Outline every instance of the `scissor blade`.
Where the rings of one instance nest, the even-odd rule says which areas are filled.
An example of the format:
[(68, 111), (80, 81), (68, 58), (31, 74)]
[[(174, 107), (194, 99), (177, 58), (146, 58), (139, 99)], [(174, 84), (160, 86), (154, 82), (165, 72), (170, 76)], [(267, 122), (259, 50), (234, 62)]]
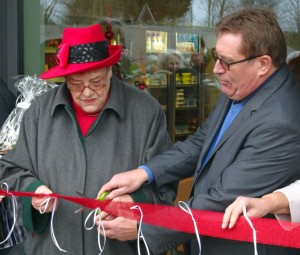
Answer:
[[(85, 211), (87, 208), (88, 207), (83, 207), (85, 206), (81, 207), (75, 211), (73, 212), (76, 213), (77, 213)], [(77, 191), (75, 191), (79, 196), (83, 198), (88, 198), (86, 196), (81, 193)]]
[(77, 213), (85, 211), (87, 208), (86, 207), (82, 207), (73, 212), (76, 213)]

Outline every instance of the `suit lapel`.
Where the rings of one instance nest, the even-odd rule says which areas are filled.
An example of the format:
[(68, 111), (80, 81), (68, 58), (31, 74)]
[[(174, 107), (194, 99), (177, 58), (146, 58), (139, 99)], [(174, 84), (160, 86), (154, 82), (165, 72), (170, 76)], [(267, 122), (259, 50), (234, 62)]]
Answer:
[(230, 100), (223, 94), (222, 94), (219, 100), (213, 113), (213, 115), (211, 120), (209, 120), (210, 123), (208, 127), (208, 131), (205, 140), (203, 144), (203, 148), (200, 155), (197, 166), (197, 171), (200, 167), (200, 163), (202, 162), (203, 158), (207, 153), (211, 145), (221, 126), (231, 104), (231, 100)]

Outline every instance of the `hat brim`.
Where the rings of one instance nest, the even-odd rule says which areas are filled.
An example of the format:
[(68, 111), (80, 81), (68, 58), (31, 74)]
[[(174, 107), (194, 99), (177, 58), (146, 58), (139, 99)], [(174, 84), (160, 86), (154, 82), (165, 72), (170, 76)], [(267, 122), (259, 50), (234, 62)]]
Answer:
[(115, 64), (120, 60), (122, 47), (119, 45), (109, 45), (108, 49), (109, 51), (109, 57), (104, 60), (95, 62), (83, 63), (73, 64), (69, 64), (64, 67), (62, 67), (58, 65), (46, 71), (40, 75), (41, 80), (42, 79), (47, 79), (65, 76), (68, 75), (75, 73), (79, 73), (92, 70), (106, 67), (111, 66)]

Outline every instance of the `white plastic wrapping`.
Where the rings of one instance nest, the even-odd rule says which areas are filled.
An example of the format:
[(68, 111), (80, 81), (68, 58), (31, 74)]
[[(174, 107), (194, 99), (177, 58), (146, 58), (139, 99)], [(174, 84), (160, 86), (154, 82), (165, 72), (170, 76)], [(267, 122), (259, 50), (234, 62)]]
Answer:
[(57, 86), (57, 84), (46, 81), (34, 76), (34, 77), (30, 76), (26, 76), (23, 78), (18, 80), (15, 84), (16, 89), (20, 94), (16, 101), (16, 107), (10, 114), (4, 123), (0, 130), (0, 154), (3, 154), (13, 149), (17, 141), (19, 134), (20, 125), (25, 111), (28, 109), (31, 104), (37, 97), (46, 92)]

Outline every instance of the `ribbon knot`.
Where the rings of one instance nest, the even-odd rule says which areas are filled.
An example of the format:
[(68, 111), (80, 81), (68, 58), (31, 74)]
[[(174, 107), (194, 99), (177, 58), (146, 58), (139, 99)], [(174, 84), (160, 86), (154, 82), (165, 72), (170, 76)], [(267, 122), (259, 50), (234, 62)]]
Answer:
[(63, 43), (65, 44), (61, 44), (58, 48), (58, 52), (57, 50), (56, 56), (58, 63), (60, 67), (65, 67), (68, 63), (69, 54), (70, 46), (69, 44)]

